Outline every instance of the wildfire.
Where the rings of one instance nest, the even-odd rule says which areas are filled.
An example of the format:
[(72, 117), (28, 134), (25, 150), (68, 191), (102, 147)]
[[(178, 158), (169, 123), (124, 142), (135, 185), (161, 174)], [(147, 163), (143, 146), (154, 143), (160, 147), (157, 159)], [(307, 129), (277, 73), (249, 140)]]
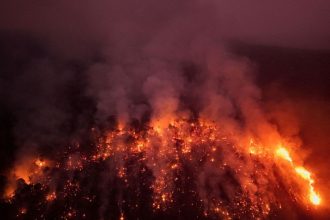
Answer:
[(308, 181), (309, 185), (309, 198), (312, 204), (316, 205), (320, 205), (321, 201), (321, 199), (317, 194), (315, 191), (313, 186), (314, 180), (315, 179), (311, 178), (311, 173), (303, 167), (296, 167), (295, 170), (298, 174), (299, 175), (304, 179)]
[[(216, 123), (200, 119), (192, 122), (187, 119), (179, 119), (170, 123), (167, 127), (151, 126), (139, 132), (126, 126), (108, 131), (105, 135), (100, 137), (88, 154), (84, 153), (77, 147), (75, 151), (53, 160), (39, 157), (32, 160), (32, 166), (20, 166), (20, 172), (15, 168), (17, 174), (21, 173), (27, 185), (42, 184), (42, 189), (46, 190), (44, 200), (49, 203), (61, 198), (82, 197), (91, 204), (98, 196), (91, 194), (83, 194), (84, 185), (79, 180), (79, 175), (84, 176), (87, 172), (104, 163), (113, 168), (107, 175), (115, 174), (109, 179), (118, 181), (119, 190), (131, 189), (139, 182), (134, 180), (147, 172), (147, 170), (151, 171), (154, 179), (148, 186), (147, 182), (138, 183), (149, 187), (153, 192), (152, 208), (156, 210), (165, 210), (176, 202), (177, 195), (188, 193), (195, 196), (200, 203), (191, 202), (191, 205), (197, 205), (204, 209), (204, 215), (217, 215), (226, 219), (237, 218), (251, 212), (251, 218), (261, 218), (266, 216), (270, 213), (271, 207), (277, 206), (281, 208), (280, 198), (276, 198), (273, 191), (264, 190), (271, 184), (276, 185), (276, 178), (271, 176), (272, 170), (270, 164), (277, 164), (278, 160), (270, 160), (274, 156), (284, 161), (301, 180), (298, 185), (309, 188), (308, 199), (312, 205), (321, 205), (321, 198), (315, 190), (311, 172), (302, 166), (297, 166), (294, 158), (289, 155), (292, 151), (283, 146), (267, 149), (252, 138), (247, 145), (240, 142), (240, 138), (223, 135), (221, 128)], [(51, 173), (52, 173), (63, 172), (62, 176), (68, 177), (60, 189), (55, 191), (50, 190), (53, 183)], [(87, 214), (71, 207), (62, 214), (68, 218), (78, 216), (85, 217)], [(240, 188), (233, 198), (228, 199), (230, 193), (235, 191), (235, 187)], [(186, 187), (191, 185), (191, 190), (179, 185), (187, 181)], [(223, 197), (219, 196), (219, 186), (225, 189), (221, 191)], [(121, 198), (120, 209), (126, 202)], [(122, 211), (118, 219), (125, 219)], [(185, 176), (184, 170), (189, 170), (190, 174)], [(45, 167), (49, 167), (52, 171), (47, 173)], [(229, 178), (232, 183), (225, 183)], [(136, 193), (141, 195), (140, 188)], [(256, 161), (263, 166), (258, 167)], [(133, 207), (140, 207), (138, 203)], [(52, 163), (57, 165), (52, 168)]]
[(288, 150), (283, 147), (279, 147), (276, 151), (276, 154), (280, 157), (292, 163), (292, 159), (288, 151)]
[(307, 181), (309, 189), (309, 198), (310, 202), (314, 205), (320, 205), (321, 201), (321, 200), (320, 196), (316, 193), (313, 184), (314, 184), (314, 180), (311, 176), (311, 173), (305, 168), (301, 166), (295, 166), (291, 157), (288, 151), (288, 150), (283, 147), (279, 147), (276, 151), (277, 156), (278, 156), (286, 160), (291, 163), (291, 165), (294, 169), (297, 174), (302, 178)]

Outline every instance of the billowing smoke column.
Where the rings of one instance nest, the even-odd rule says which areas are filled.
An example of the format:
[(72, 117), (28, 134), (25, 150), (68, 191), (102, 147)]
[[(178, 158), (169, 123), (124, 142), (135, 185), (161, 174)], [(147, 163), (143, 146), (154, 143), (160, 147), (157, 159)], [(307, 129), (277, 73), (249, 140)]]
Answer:
[(110, 33), (92, 55), (74, 59), (66, 51), (38, 52), (36, 57), (22, 66), (20, 80), (8, 79), (14, 85), (10, 105), (17, 109), (15, 116), (18, 122), (15, 128), (16, 144), (21, 145), (15, 161), (7, 172), (3, 203), (7, 207), (8, 216), (22, 218), (126, 219), (191, 218), (210, 219), (265, 218), (284, 215), (280, 210), (288, 211), (289, 207), (306, 210), (315, 208), (323, 202), (317, 190), (314, 175), (304, 167), (301, 159), (295, 152), (300, 144), (295, 137), (286, 136), (279, 133), (275, 124), (271, 123), (262, 105), (262, 94), (254, 82), (255, 72), (252, 61), (229, 52), (221, 38), (222, 33), (216, 29), (213, 10), (199, 10), (210, 5), (198, 3), (185, 9), (178, 8), (173, 17), (158, 21), (159, 27), (152, 22), (143, 20), (133, 21), (115, 17), (109, 27)]
[[(83, 139), (67, 140), (66, 146), (58, 146), (61, 150), (52, 155), (37, 149), (28, 153), (18, 154), (18, 159), (8, 174), (8, 182), (4, 195), (9, 204), (16, 204), (20, 209), (12, 211), (19, 217), (40, 215), (44, 217), (81, 218), (133, 218), (141, 216), (144, 209), (150, 210), (145, 218), (170, 213), (186, 215), (189, 208), (196, 210), (191, 217), (212, 218), (242, 218), (246, 216), (253, 218), (264, 218), (279, 210), (290, 201), (304, 207), (312, 207), (320, 204), (321, 200), (314, 187), (313, 175), (301, 165), (301, 161), (289, 151), (296, 146), (278, 133), (275, 126), (268, 122), (261, 106), (260, 92), (253, 82), (252, 67), (248, 60), (234, 56), (214, 42), (190, 37), (182, 41), (175, 41), (170, 45), (181, 45), (183, 49), (176, 47), (157, 48), (160, 43), (152, 43), (134, 55), (138, 58), (132, 59), (128, 56), (119, 61), (107, 57), (91, 65), (86, 69), (87, 85), (86, 94), (94, 99), (96, 103), (95, 117), (87, 132), (88, 137)], [(37, 197), (30, 201), (31, 194)]]

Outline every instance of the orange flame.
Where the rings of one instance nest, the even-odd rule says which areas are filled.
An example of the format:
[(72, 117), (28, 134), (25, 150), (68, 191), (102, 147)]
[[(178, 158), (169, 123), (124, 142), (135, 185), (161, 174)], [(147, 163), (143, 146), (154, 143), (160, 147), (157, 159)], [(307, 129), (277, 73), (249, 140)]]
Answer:
[(287, 149), (283, 148), (285, 147), (281, 147), (276, 150), (276, 154), (283, 159), (284, 159), (292, 163), (292, 159)]
[[(166, 209), (166, 205), (172, 203), (175, 198), (174, 183), (178, 179), (176, 175), (181, 172), (182, 161), (197, 161), (201, 164), (210, 167), (213, 172), (212, 176), (218, 175), (217, 170), (232, 166), (237, 174), (243, 176), (240, 183), (247, 194), (251, 196), (255, 206), (256, 213), (261, 211), (262, 215), (267, 215), (270, 211), (271, 200), (261, 201), (261, 197), (254, 200), (257, 189), (250, 174), (263, 176), (259, 170), (247, 170), (235, 160), (237, 155), (247, 158), (256, 157), (258, 161), (267, 165), (269, 158), (275, 162), (282, 161), (285, 166), (290, 168), (297, 177), (293, 179), (298, 182), (301, 187), (308, 188), (307, 202), (316, 206), (321, 204), (321, 198), (314, 188), (314, 180), (311, 172), (296, 162), (296, 155), (291, 156), (291, 149), (281, 145), (267, 148), (256, 139), (248, 137), (242, 141), (241, 136), (232, 138), (222, 134), (216, 123), (200, 119), (193, 123), (183, 119), (171, 122), (168, 126), (160, 126), (156, 123), (142, 134), (121, 124), (119, 129), (110, 132), (96, 144), (95, 152), (91, 155), (75, 154), (67, 157), (66, 163), (58, 163), (57, 168), (63, 166), (65, 170), (83, 170), (86, 164), (113, 158), (121, 161), (116, 168), (118, 177), (126, 183), (129, 173), (123, 161), (127, 159), (130, 153), (142, 155), (142, 159), (155, 175), (155, 179), (151, 187), (153, 191), (153, 208), (158, 209)], [(51, 166), (53, 161), (33, 157), (28, 159), (22, 163), (15, 166), (12, 173), (15, 178), (23, 178), (27, 184), (33, 184), (43, 178), (38, 178), (45, 174), (45, 167)], [(221, 202), (215, 200), (208, 203), (209, 209), (225, 218), (230, 216), (229, 212)], [(79, 190), (79, 183), (68, 182), (64, 190)], [(52, 191), (45, 197), (45, 201), (50, 202), (57, 199), (56, 193)], [(16, 188), (12, 186), (8, 188), (8, 194), (13, 195)], [(122, 140), (126, 135), (132, 138), (128, 144)], [(76, 216), (74, 210), (70, 210), (67, 214), (68, 217)], [(226, 146), (236, 152), (231, 154)], [(224, 153), (228, 153), (228, 157), (223, 157)], [(124, 219), (123, 212), (119, 218)], [(238, 144), (231, 145), (233, 141)]]
[(314, 184), (314, 180), (311, 176), (311, 172), (309, 171), (305, 168), (301, 166), (295, 166), (291, 157), (287, 149), (281, 146), (276, 151), (276, 155), (289, 162), (290, 162), (296, 173), (302, 178), (307, 181), (309, 189), (309, 198), (310, 202), (314, 205), (320, 205), (321, 201), (321, 200), (320, 196), (316, 193), (313, 184)]

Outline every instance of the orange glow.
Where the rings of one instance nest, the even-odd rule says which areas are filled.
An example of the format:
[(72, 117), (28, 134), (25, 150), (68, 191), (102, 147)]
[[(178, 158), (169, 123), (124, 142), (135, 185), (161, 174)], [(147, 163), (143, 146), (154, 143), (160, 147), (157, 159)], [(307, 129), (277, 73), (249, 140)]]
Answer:
[(276, 154), (283, 159), (288, 160), (286, 161), (292, 162), (292, 159), (288, 151), (288, 150), (283, 147), (281, 147), (276, 150)]
[(124, 220), (124, 216), (122, 212), (119, 219), (120, 220)]
[[(100, 161), (111, 160), (115, 161), (115, 175), (125, 184), (129, 185), (130, 169), (125, 165), (132, 155), (147, 167), (140, 171), (144, 173), (147, 169), (151, 170), (154, 178), (150, 185), (152, 192), (152, 208), (159, 210), (165, 210), (174, 202), (176, 190), (175, 185), (181, 181), (180, 175), (183, 171), (186, 162), (199, 180), (198, 185), (206, 184), (210, 177), (218, 179), (227, 170), (238, 179), (244, 195), (249, 196), (249, 201), (252, 205), (250, 211), (257, 216), (265, 217), (271, 213), (271, 207), (278, 202), (277, 198), (272, 197), (273, 193), (266, 190), (268, 184), (276, 184), (278, 180), (272, 175), (274, 167), (286, 169), (279, 169), (282, 176), (288, 181), (284, 183), (286, 190), (290, 190), (297, 201), (309, 208), (309, 204), (321, 205), (321, 198), (314, 186), (314, 175), (299, 163), (299, 155), (293, 153), (293, 149), (289, 146), (278, 145), (270, 146), (264, 144), (256, 137), (245, 135), (223, 134), (220, 126), (214, 122), (203, 119), (199, 119), (192, 122), (185, 119), (179, 119), (167, 124), (153, 124), (156, 126), (146, 126), (146, 130), (138, 131), (121, 124), (119, 128), (108, 131), (96, 141), (95, 146), (89, 154), (73, 153), (65, 156), (64, 161), (56, 163), (56, 168), (71, 172), (73, 170), (82, 171), (89, 164), (99, 163)], [(11, 173), (12, 180), (6, 191), (6, 195), (14, 196), (16, 187), (16, 180), (21, 178), (28, 184), (41, 183), (45, 189), (53, 189), (51, 183), (51, 176), (47, 176), (47, 168), (56, 162), (45, 158), (38, 158), (34, 157), (25, 160), (14, 167)], [(201, 196), (201, 201), (208, 207), (205, 214), (215, 213), (224, 219), (231, 217), (230, 208), (226, 207), (219, 198), (207, 198), (213, 194)], [(59, 195), (77, 194), (80, 187), (79, 183), (68, 179), (62, 192), (50, 192), (44, 197), (45, 202), (57, 201)], [(242, 197), (238, 197), (234, 206), (240, 207), (248, 204)], [(75, 209), (66, 211), (66, 217), (76, 217)], [(198, 196), (199, 190), (191, 192)], [(122, 212), (119, 219), (124, 220), (124, 216)], [(93, 201), (92, 197), (88, 198), (89, 203)], [(284, 140), (275, 140), (278, 144)], [(213, 180), (208, 187), (212, 188)], [(258, 189), (259, 185), (265, 184)]]
[(321, 200), (320, 196), (316, 193), (313, 184), (314, 184), (314, 180), (311, 176), (311, 172), (309, 171), (305, 168), (301, 166), (295, 166), (291, 157), (287, 149), (283, 147), (281, 147), (276, 150), (276, 155), (287, 161), (289, 161), (297, 174), (303, 179), (305, 180), (308, 185), (309, 191), (309, 198), (310, 202), (314, 205), (320, 205), (321, 201)]
[(311, 188), (310, 197), (309, 197), (311, 202), (312, 202), (313, 205), (320, 205), (321, 203), (321, 199), (316, 193), (313, 189), (314, 188)]
[(43, 175), (43, 172), (44, 168), (49, 166), (50, 162), (46, 160), (38, 158), (36, 159), (32, 157), (28, 157), (24, 160), (22, 160), (17, 163), (13, 168), (9, 175), (9, 179), (8, 184), (5, 189), (4, 197), (9, 198), (13, 197), (17, 187), (17, 183), (16, 180), (21, 179), (27, 184), (34, 184), (34, 183), (39, 181), (39, 177), (40, 179)]
[(56, 199), (57, 197), (56, 198), (56, 193), (55, 192), (51, 192), (53, 193), (49, 193), (46, 197), (47, 202), (48, 201), (52, 201)]
[(311, 178), (311, 173), (303, 167), (296, 167), (295, 169), (298, 174), (303, 178), (312, 182), (314, 182)]
[(26, 208), (21, 208), (20, 210), (20, 214), (23, 214), (21, 215), (26, 214), (27, 210)]
[(311, 173), (303, 167), (296, 167), (295, 169), (299, 176), (300, 176), (304, 179), (308, 181), (309, 185), (309, 198), (312, 204), (315, 205), (320, 205), (321, 201), (321, 198), (317, 194), (314, 189), (313, 185), (314, 181), (315, 180), (311, 178)]
[(36, 163), (34, 164), (41, 168), (45, 166), (46, 164), (46, 162), (42, 160), (38, 159), (34, 162)]
[(163, 193), (161, 197), (163, 202), (167, 201), (166, 200), (166, 195), (164, 194)]

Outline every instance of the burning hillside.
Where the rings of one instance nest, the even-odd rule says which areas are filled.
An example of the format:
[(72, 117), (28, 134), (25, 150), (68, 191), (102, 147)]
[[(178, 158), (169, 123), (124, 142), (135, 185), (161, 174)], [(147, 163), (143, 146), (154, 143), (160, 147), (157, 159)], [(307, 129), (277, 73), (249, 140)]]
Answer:
[(169, 210), (178, 213), (193, 209), (196, 218), (210, 219), (265, 218), (277, 212), (290, 201), (308, 209), (315, 209), (322, 201), (314, 186), (314, 176), (290, 155), (291, 148), (280, 139), (272, 145), (264, 146), (254, 137), (239, 137), (225, 133), (219, 124), (200, 118), (177, 118), (164, 127), (159, 127), (156, 122), (152, 127), (147, 124), (124, 126), (112, 124), (112, 128), (102, 133), (96, 128), (91, 129), (91, 137), (94, 141), (94, 145), (84, 146), (79, 143), (68, 147), (49, 158), (41, 155), (25, 159), (12, 170), (9, 175), (11, 180), (7, 188), (5, 198), (12, 210), (12, 214), (19, 218), (31, 218), (92, 219), (96, 216), (113, 219), (131, 219), (139, 216), (146, 219), (143, 212), (156, 216)]
[[(208, 219), (263, 219), (281, 217), (288, 218), (285, 213), (314, 212), (323, 206), (323, 198), (318, 189), (317, 177), (305, 166), (299, 151), (301, 142), (296, 135), (281, 134), (277, 123), (270, 120), (263, 104), (261, 92), (254, 82), (253, 67), (250, 61), (227, 52), (211, 43), (194, 45), (190, 50), (183, 51), (180, 57), (163, 54), (166, 58), (149, 58), (145, 53), (141, 59), (133, 62), (129, 59), (125, 62), (114, 66), (105, 58), (84, 68), (85, 83), (78, 83), (78, 91), (83, 91), (85, 98), (71, 93), (64, 100), (76, 100), (84, 104), (77, 104), (69, 127), (63, 119), (66, 114), (56, 105), (49, 111), (51, 105), (43, 100), (49, 95), (39, 95), (27, 103), (28, 108), (39, 106), (44, 114), (50, 113), (60, 119), (55, 120), (46, 115), (47, 121), (23, 116), (24, 120), (32, 129), (22, 130), (17, 141), (24, 144), (21, 151), (17, 151), (15, 160), (5, 173), (6, 180), (2, 204), (6, 209), (9, 218), (34, 219), (58, 218), (63, 219), (132, 219), (185, 218)], [(55, 88), (65, 88), (67, 82), (60, 79)], [(41, 59), (35, 65), (42, 69), (46, 65)], [(54, 95), (59, 94), (62, 101), (62, 93), (50, 91)], [(87, 98), (94, 101), (82, 101)]]

